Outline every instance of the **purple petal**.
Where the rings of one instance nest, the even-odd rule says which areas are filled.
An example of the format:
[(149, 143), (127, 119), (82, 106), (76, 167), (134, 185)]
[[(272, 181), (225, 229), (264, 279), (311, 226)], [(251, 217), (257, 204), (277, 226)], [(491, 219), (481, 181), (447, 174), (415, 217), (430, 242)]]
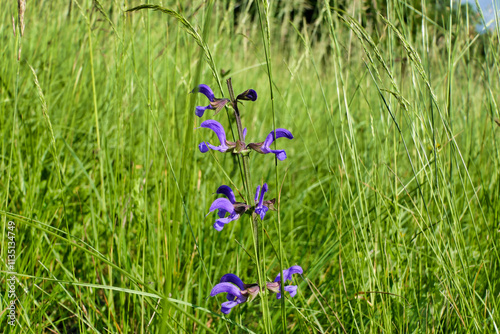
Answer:
[[(204, 128), (206, 128), (210, 129), (215, 132), (220, 142), (220, 148), (223, 149), (227, 150), (226, 139), (226, 135), (223, 126), (218, 122), (214, 120), (207, 120), (203, 122), (202, 122), (200, 126)], [(208, 146), (213, 149), (210, 145), (208, 145)]]
[(224, 198), (217, 198), (212, 204), (210, 208), (209, 212), (212, 212), (217, 209), (222, 209), (232, 214), (234, 213), (234, 207), (233, 205), (228, 199)]
[(268, 210), (269, 209), (265, 206), (261, 206), (263, 207), (259, 207), (255, 209), (255, 213), (260, 215), (261, 220), (263, 220)]
[(247, 130), (246, 126), (243, 130), (243, 141), (244, 141), (247, 134)]
[(216, 220), (216, 221), (213, 226), (215, 230), (219, 231), (218, 232), (222, 231), (223, 228), (225, 224), (219, 220)]
[(226, 185), (223, 185), (219, 187), (216, 192), (218, 194), (222, 194), (228, 197), (229, 201), (234, 204), (236, 201), (234, 193), (230, 187)]
[(255, 90), (251, 89), (249, 89), (246, 95), (246, 97), (250, 99), (252, 101), (256, 101), (257, 99), (257, 94)]
[(218, 232), (222, 231), (222, 230), (224, 226), (225, 225), (223, 221), (220, 220), (222, 219), (218, 219), (218, 221), (217, 219), (213, 226), (215, 230), (219, 231)]
[(282, 137), (285, 137), (289, 139), (293, 139), (294, 138), (290, 131), (286, 129), (282, 128), (279, 128), (275, 130), (276, 135), (274, 139), (274, 131), (271, 131), (266, 138), (262, 147), (264, 152), (264, 148), (269, 149), (270, 146), (273, 142), (275, 140)]
[(240, 303), (236, 302), (238, 301), (228, 301), (221, 304), (221, 312), (225, 314), (229, 314), (232, 308)]
[(244, 284), (242, 280), (236, 275), (231, 273), (228, 273), (221, 277), (220, 282), (221, 283), (225, 282), (229, 282), (234, 284), (236, 285), (241, 289), (239, 290), (244, 290)]
[(264, 184), (261, 190), (260, 197), (258, 205), (259, 207), (262, 206), (264, 197), (264, 194), (268, 191), (268, 187), (267, 183), (264, 183)]
[(236, 286), (231, 283), (227, 282), (223, 282), (215, 285), (210, 294), (211, 298), (218, 294), (223, 293), (229, 293), (233, 295), (238, 299), (244, 299), (244, 297), (241, 293), (240, 289)]
[(291, 267), (288, 269), (288, 277), (284, 277), (287, 279), (285, 280), (292, 280), (292, 275), (295, 274), (303, 274), (303, 270), (300, 266), (296, 265)]
[(297, 291), (297, 288), (299, 287), (292, 285), (288, 286), (286, 286), (285, 285), (284, 290), (289, 292), (290, 296), (290, 297), (294, 297), (296, 295)]
[(255, 201), (257, 201), (258, 195), (260, 189), (260, 196), (259, 201), (255, 208), (255, 213), (259, 214), (262, 220), (264, 219), (266, 212), (267, 214), (268, 209), (267, 207), (263, 205), (264, 196), (267, 191), (268, 191), (268, 186), (266, 182), (262, 187), (261, 190), (259, 185), (257, 188), (257, 193), (256, 191)]
[(227, 151), (228, 147), (229, 146), (223, 145), (217, 146), (211, 145), (211, 144), (207, 142), (208, 147), (213, 150), (219, 151), (223, 153)]
[(275, 150), (269, 149), (269, 152), (275, 154), (278, 160), (282, 161), (286, 159), (286, 154), (285, 150)]
[[(288, 280), (292, 281), (292, 275), (295, 274), (302, 274), (303, 272), (302, 268), (300, 266), (296, 265), (282, 271), (285, 278), (284, 282), (286, 282)], [(279, 273), (274, 281), (275, 282), (281, 281), (280, 280), (280, 273)]]
[(198, 147), (199, 147), (199, 149), (201, 153), (205, 153), (209, 151), (209, 149), (206, 142), (201, 142)]
[(219, 209), (218, 213), (217, 213), (219, 217), (220, 218), (224, 218), (227, 212), (227, 211), (223, 209)]
[(256, 101), (257, 99), (257, 95), (256, 91), (252, 89), (249, 89), (244, 92), (238, 95), (236, 99), (238, 100), (249, 101)]
[[(285, 291), (289, 292), (290, 296), (290, 297), (294, 297), (296, 295), (298, 286), (289, 285), (291, 286), (285, 286), (284, 289)], [(276, 297), (278, 298), (276, 299), (281, 299), (281, 292), (278, 292)]]
[(217, 219), (213, 226), (216, 230), (220, 232), (226, 224), (230, 223), (232, 221), (239, 219), (239, 214), (232, 214), (229, 216), (230, 217)]
[(215, 109), (210, 105), (206, 106), (197, 106), (195, 112), (196, 116), (200, 117), (201, 118), (204, 114), (204, 112), (208, 109)]
[(214, 94), (210, 87), (209, 86), (204, 84), (201, 84), (191, 92), (198, 92), (204, 94), (212, 103), (214, 100)]
[(260, 186), (259, 184), (256, 189), (256, 192), (254, 200), (256, 203), (259, 197), (260, 187)]

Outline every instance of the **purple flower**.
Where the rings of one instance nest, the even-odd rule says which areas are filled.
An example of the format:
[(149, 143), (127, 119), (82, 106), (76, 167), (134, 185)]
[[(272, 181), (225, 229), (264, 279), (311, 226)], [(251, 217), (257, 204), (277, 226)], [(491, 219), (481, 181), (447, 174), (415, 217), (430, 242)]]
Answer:
[(264, 142), (256, 143), (251, 143), (247, 146), (259, 153), (264, 154), (272, 153), (275, 154), (278, 160), (282, 161), (286, 159), (286, 152), (283, 150), (274, 150), (269, 147), (277, 138), (285, 137), (289, 139), (293, 139), (294, 138), (291, 132), (286, 129), (279, 128), (274, 131), (271, 131), (266, 138)]
[(229, 99), (225, 98), (220, 99), (215, 97), (213, 92), (209, 86), (204, 84), (201, 84), (190, 93), (197, 92), (201, 93), (209, 99), (210, 103), (208, 106), (197, 106), (195, 113), (198, 117), (202, 117), (204, 113), (207, 109), (215, 109), (215, 115), (229, 102)]
[(242, 295), (240, 288), (230, 283), (224, 282), (226, 283), (220, 283), (214, 286), (210, 294), (211, 298), (212, 297), (220, 293), (227, 293), (227, 297), (228, 301), (222, 303), (221, 308), (221, 312), (225, 314), (229, 314), (232, 308), (237, 305), (241, 303), (246, 302), (247, 298)]
[(221, 152), (225, 152), (229, 150), (233, 150), (237, 145), (237, 144), (233, 142), (227, 141), (225, 131), (222, 125), (218, 122), (214, 120), (207, 120), (203, 122), (199, 125), (203, 128), (208, 128), (215, 132), (219, 140), (220, 144), (219, 146), (215, 146), (207, 142), (203, 142), (199, 144), (199, 149), (201, 153), (206, 153), (209, 149), (216, 150)]
[[(269, 209), (264, 203), (263, 198), (264, 200), (264, 194), (268, 191), (268, 187), (267, 183), (264, 183), (261, 190), (260, 185), (257, 188), (254, 201), (257, 202), (258, 199), (258, 201), (257, 205), (255, 207), (255, 213), (259, 215), (262, 221), (264, 219), (265, 215)], [(260, 199), (259, 196), (259, 190), (260, 192)]]
[[(292, 274), (302, 274), (303, 272), (302, 267), (296, 265), (284, 270), (283, 269), (284, 282), (288, 281), (288, 280), (292, 281)], [(277, 299), (281, 299), (281, 293), (280, 288), (281, 278), (279, 273), (273, 283), (267, 283), (267, 288), (271, 291), (277, 293)], [(284, 290), (289, 292), (290, 297), (294, 297), (297, 292), (297, 285), (289, 285), (284, 287)]]
[[(218, 210), (219, 220), (218, 218), (213, 226), (217, 231), (221, 231), (223, 229), (224, 225), (229, 223), (232, 221), (239, 219), (240, 215), (250, 208), (244, 203), (236, 202), (236, 199), (234, 193), (230, 187), (226, 185), (222, 185), (217, 189), (216, 193), (225, 195), (229, 199), (223, 198), (219, 198), (214, 201), (211, 206), (209, 211), (212, 212)], [(225, 214), (229, 214), (228, 218)]]
[(257, 95), (256, 91), (252, 89), (249, 89), (244, 92), (238, 95), (236, 99), (237, 100), (256, 101), (257, 99)]
[(242, 280), (236, 275), (231, 273), (223, 276), (218, 284), (215, 285), (210, 294), (211, 298), (220, 293), (227, 293), (227, 302), (222, 303), (221, 308), (221, 312), (225, 314), (229, 314), (232, 308), (237, 305), (247, 301), (249, 296), (252, 301), (260, 290), (259, 286), (256, 284), (244, 284)]

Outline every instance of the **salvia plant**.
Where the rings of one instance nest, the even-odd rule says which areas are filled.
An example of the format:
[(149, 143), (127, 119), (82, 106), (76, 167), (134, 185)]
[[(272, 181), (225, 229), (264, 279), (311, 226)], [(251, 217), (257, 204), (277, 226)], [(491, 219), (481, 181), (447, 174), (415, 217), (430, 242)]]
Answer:
[[(303, 274), (303, 270), (300, 266), (295, 265), (287, 269), (281, 268), (282, 272), (278, 273), (273, 282), (265, 282), (259, 261), (259, 243), (258, 230), (259, 220), (262, 224), (269, 210), (275, 211), (275, 198), (266, 200), (269, 190), (267, 182), (252, 188), (249, 166), (249, 156), (252, 151), (262, 154), (274, 154), (278, 160), (282, 161), (287, 158), (286, 150), (270, 148), (272, 144), (279, 138), (294, 139), (292, 133), (288, 129), (280, 128), (270, 131), (264, 141), (246, 143), (247, 129), (243, 128), (238, 103), (245, 101), (257, 101), (257, 92), (252, 89), (248, 89), (235, 97), (230, 78), (227, 82), (230, 98), (216, 98), (211, 88), (203, 83), (192, 91), (205, 95), (209, 99), (209, 104), (205, 106), (197, 106), (195, 113), (200, 118), (204, 116), (206, 111), (213, 110), (215, 116), (225, 107), (231, 108), (234, 112), (234, 120), (237, 126), (238, 138), (234, 141), (229, 141), (224, 128), (218, 121), (212, 119), (203, 121), (199, 127), (212, 130), (217, 135), (218, 143), (206, 141), (201, 142), (198, 147), (201, 153), (205, 153), (211, 150), (240, 156), (243, 167), (242, 179), (247, 198), (243, 201), (238, 201), (232, 188), (227, 185), (222, 185), (216, 190), (216, 194), (223, 196), (214, 200), (209, 209), (209, 214), (216, 211), (216, 217), (213, 226), (216, 231), (224, 233), (223, 229), (227, 224), (237, 222), (245, 214), (251, 217), (255, 256), (258, 279), (258, 283), (245, 284), (241, 278), (232, 273), (225, 274), (220, 279), (219, 283), (214, 286), (210, 293), (211, 298), (225, 292), (227, 300), (221, 304), (221, 312), (228, 315), (232, 308), (239, 304), (251, 301), (258, 295), (262, 297), (271, 293), (275, 293), (278, 300), (286, 293), (293, 298), (297, 292), (297, 285), (285, 285), (288, 281), (293, 282), (293, 274)], [(256, 188), (254, 196), (252, 190)]]

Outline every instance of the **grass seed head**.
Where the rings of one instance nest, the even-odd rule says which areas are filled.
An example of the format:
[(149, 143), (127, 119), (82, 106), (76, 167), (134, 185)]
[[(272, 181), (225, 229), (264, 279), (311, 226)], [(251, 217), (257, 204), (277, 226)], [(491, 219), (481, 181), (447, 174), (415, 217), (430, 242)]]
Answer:
[(18, 14), (21, 37), (22, 35), (23, 37), (25, 25), (24, 20), (24, 15), (26, 8), (26, 0), (18, 0)]

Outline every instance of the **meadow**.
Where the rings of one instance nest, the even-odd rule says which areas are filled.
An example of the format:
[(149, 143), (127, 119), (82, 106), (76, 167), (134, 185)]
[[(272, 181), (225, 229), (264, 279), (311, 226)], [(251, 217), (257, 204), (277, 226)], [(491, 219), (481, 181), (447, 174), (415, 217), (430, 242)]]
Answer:
[[(444, 11), (436, 12), (428, 1), (317, 1), (312, 9), (308, 1), (149, 1), (158, 7), (146, 8), (141, 1), (28, 1), (22, 16), (16, 2), (2, 3), (0, 34), (0, 227), (0, 333), (499, 333), (500, 321), (500, 112), (500, 27), (478, 33), (475, 23), (482, 17), (469, 6), (448, 2)], [(222, 123), (231, 142), (239, 138), (232, 107), (228, 104), (216, 115), (209, 109), (201, 119), (195, 115), (196, 106), (207, 106), (208, 99), (195, 91), (201, 83), (211, 87), (216, 97), (230, 97), (226, 80), (230, 78), (236, 94), (254, 88), (259, 98), (238, 104), (242, 122), (247, 129), (246, 143), (263, 141), (273, 129), (289, 129), (294, 139), (278, 138), (272, 148), (286, 151), (287, 158), (281, 161), (272, 154), (200, 152), (200, 142), (218, 143), (214, 133), (200, 125), (209, 118)], [(268, 183), (267, 201), (275, 197), (275, 211), (269, 210), (263, 220), (247, 213), (218, 231), (213, 227), (217, 214), (209, 211), (219, 185), (231, 186), (239, 202), (253, 200), (255, 188)], [(227, 273), (237, 274), (246, 283), (260, 283), (261, 294), (234, 307), (228, 315), (220, 312), (226, 295), (209, 296), (216, 283)], [(292, 266), (300, 266), (304, 273), (292, 275), (297, 294), (279, 299), (262, 285)]]

